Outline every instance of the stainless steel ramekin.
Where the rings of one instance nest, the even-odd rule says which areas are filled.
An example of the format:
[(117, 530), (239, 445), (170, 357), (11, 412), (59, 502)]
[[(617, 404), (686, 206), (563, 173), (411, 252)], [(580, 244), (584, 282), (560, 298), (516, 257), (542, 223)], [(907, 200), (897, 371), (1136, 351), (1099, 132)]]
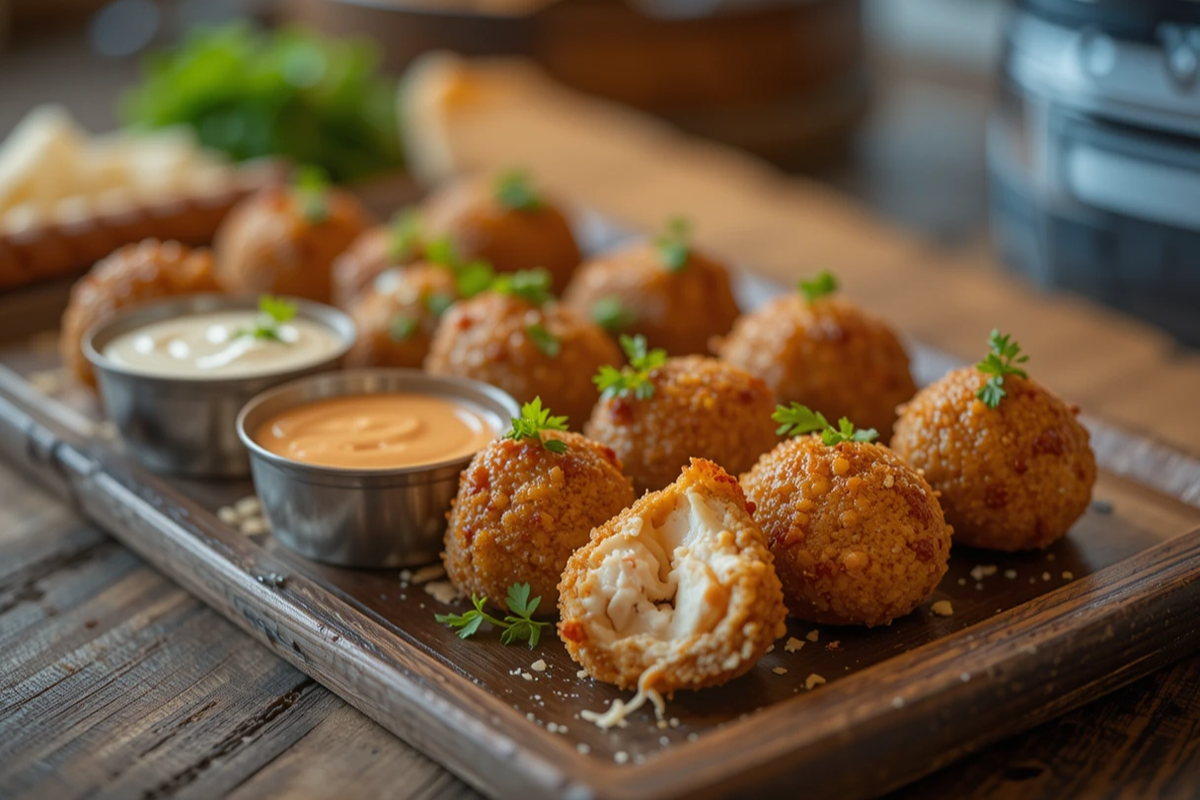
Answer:
[(91, 329), (83, 339), (83, 352), (94, 368), (104, 405), (130, 452), (143, 464), (154, 471), (190, 477), (226, 478), (243, 477), (249, 474), (249, 458), (237, 435), (236, 420), (240, 409), (254, 396), (275, 385), (335, 368), (356, 339), (356, 327), (347, 315), (329, 306), (293, 298), (298, 316), (327, 326), (342, 342), (333, 356), (303, 368), (269, 373), (260, 376), (222, 379), (153, 376), (129, 370), (106, 357), (102, 352), (115, 337), (153, 322), (194, 313), (257, 308), (258, 298), (203, 294), (141, 305)]
[(512, 417), (519, 415), (519, 405), (500, 389), (478, 381), (432, 376), (417, 370), (375, 369), (342, 372), (301, 379), (271, 390), (253, 399), (238, 416), (237, 431), (250, 454), (254, 485), (274, 535), (285, 545), (309, 558), (342, 566), (376, 568), (416, 565), (436, 560), (441, 549), (447, 511), (456, 492), (460, 473), (471, 461), (471, 455), (420, 466), (392, 469), (349, 470), (302, 463), (274, 454), (258, 444), (253, 437), (263, 423), (277, 414), (314, 401), (334, 397), (399, 392), (433, 395), (464, 401), (490, 417), (498, 433), (506, 430)]

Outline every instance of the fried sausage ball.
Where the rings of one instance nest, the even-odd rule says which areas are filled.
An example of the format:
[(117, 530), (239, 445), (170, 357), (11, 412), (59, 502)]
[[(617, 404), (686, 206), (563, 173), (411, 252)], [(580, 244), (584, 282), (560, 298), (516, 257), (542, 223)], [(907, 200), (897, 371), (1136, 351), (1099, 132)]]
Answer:
[(228, 293), (269, 293), (299, 297), (327, 303), (331, 300), (331, 264), (371, 223), (370, 217), (357, 199), (343, 190), (325, 188), (317, 198), (291, 187), (274, 186), (266, 188), (243, 200), (230, 212), (217, 231), (214, 243), (217, 282)]
[(648, 240), (599, 257), (583, 265), (563, 296), (563, 302), (586, 317), (597, 321), (613, 333), (637, 333), (645, 336), (651, 347), (665, 349), (669, 355), (707, 354), (709, 339), (727, 333), (739, 314), (726, 267), (692, 249), (687, 252), (686, 261), (676, 269), (665, 262), (661, 246)]
[(881, 444), (844, 441), (831, 446), (823, 443), (819, 435), (805, 435), (785, 441), (759, 461), (741, 480), (748, 498), (755, 507), (754, 517), (766, 533), (791, 615), (813, 623), (877, 627), (909, 613), (929, 597), (947, 570), (953, 529), (947, 524), (933, 489), (918, 472)]
[(567, 219), (552, 199), (533, 189), (521, 174), (508, 173), (491, 180), (472, 180), (451, 184), (430, 197), (423, 208), (427, 236), (430, 240), (441, 237), (448, 238), (458, 256), (465, 260), (485, 260), (498, 272), (507, 273), (541, 268), (549, 271), (556, 293), (564, 289), (581, 260), (581, 254)]
[(1037, 381), (1007, 374), (1002, 382), (1006, 394), (993, 409), (975, 395), (989, 378), (973, 366), (952, 372), (920, 392), (903, 410), (891, 445), (898, 455), (923, 472), (933, 487), (939, 491), (947, 519), (954, 526), (956, 540), (972, 546), (1008, 551), (1044, 548), (1063, 536), (1089, 505), (1097, 464), (1089, 443), (1089, 433), (1076, 418), (1078, 411)]
[(457, 297), (455, 281), (450, 271), (442, 266), (423, 262), (400, 268), (393, 268), (379, 275), (373, 286), (355, 301), (349, 310), (359, 336), (345, 358), (346, 365), (352, 367), (397, 367), (420, 369), (427, 355), (432, 338), (442, 313)]
[(643, 496), (631, 507), (593, 530), (590, 541), (569, 558), (559, 586), (560, 636), (572, 658), (594, 679), (629, 689), (666, 694), (679, 690), (720, 685), (747, 672), (786, 629), (783, 595), (762, 530), (754, 521), (736, 479), (711, 462), (695, 458), (670, 487)]
[(833, 419), (845, 417), (866, 428), (875, 428), (884, 442), (890, 441), (898, 405), (911, 398), (917, 389), (910, 372), (908, 355), (891, 329), (882, 320), (834, 296), (809, 302), (797, 292), (775, 299), (737, 321), (728, 335), (714, 347), (719, 357), (763, 379), (781, 403), (799, 402)]
[(356, 300), (369, 290), (377, 277), (389, 269), (413, 264), (422, 258), (423, 250), (420, 240), (419, 223), (415, 215), (402, 213), (388, 224), (371, 227), (354, 239), (349, 248), (336, 257), (332, 265), (332, 301), (335, 306), (347, 310), (352, 308)]
[(432, 374), (472, 378), (496, 385), (523, 403), (539, 395), (547, 406), (568, 417), (576, 427), (586, 419), (597, 397), (591, 379), (601, 366), (620, 363), (620, 352), (600, 328), (552, 300), (540, 305), (518, 296), (489, 291), (450, 307), (438, 325), (424, 366)]
[[(540, 611), (553, 615), (558, 596), (558, 583), (570, 554), (587, 542), (591, 530), (633, 503), (631, 482), (622, 474), (620, 460), (609, 450), (573, 432), (542, 431), (539, 438), (497, 440), (477, 454), (460, 477), (459, 490), (448, 517), (449, 525), (445, 535), (443, 561), (450, 579), (462, 594), (486, 596), (492, 604), (506, 610), (507, 589), (514, 583), (529, 583), (532, 596), (541, 596)], [(552, 439), (566, 443), (566, 451), (558, 454), (544, 448), (541, 441)]]
[[(735, 475), (749, 469), (760, 456), (779, 442), (771, 416), (776, 402), (764, 383), (741, 369), (712, 358), (689, 356), (669, 359), (643, 375), (650, 395), (640, 398), (635, 388), (600, 398), (584, 430), (588, 436), (612, 448), (621, 459), (638, 492), (661, 489), (673, 481), (692, 456), (714, 461)], [(632, 368), (626, 368), (626, 375), (634, 375)]]
[(59, 352), (65, 365), (82, 383), (95, 387), (95, 379), (91, 366), (84, 356), (81, 347), (84, 335), (91, 327), (114, 317), (119, 311), (151, 300), (219, 290), (213, 276), (213, 259), (208, 249), (192, 249), (177, 242), (148, 239), (138, 243), (124, 246), (97, 263), (72, 289), (69, 304), (62, 318)]

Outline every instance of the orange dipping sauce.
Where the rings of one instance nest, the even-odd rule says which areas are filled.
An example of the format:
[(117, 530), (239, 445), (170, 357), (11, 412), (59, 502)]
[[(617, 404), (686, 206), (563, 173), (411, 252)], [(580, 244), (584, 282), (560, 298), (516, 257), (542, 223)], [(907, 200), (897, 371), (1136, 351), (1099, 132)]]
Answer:
[(291, 460), (314, 465), (346, 469), (392, 469), (432, 464), (473, 455), (499, 434), (490, 416), (466, 403), (449, 398), (419, 394), (393, 393), (328, 398), (286, 410), (265, 421), (254, 434), (254, 440), (268, 451)]

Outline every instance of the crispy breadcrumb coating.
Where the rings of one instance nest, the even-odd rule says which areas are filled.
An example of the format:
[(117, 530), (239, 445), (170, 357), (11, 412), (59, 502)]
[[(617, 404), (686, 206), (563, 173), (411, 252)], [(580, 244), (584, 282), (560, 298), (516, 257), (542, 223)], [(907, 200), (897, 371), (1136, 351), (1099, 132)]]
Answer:
[(590, 437), (614, 449), (622, 461), (638, 492), (660, 489), (674, 481), (692, 457), (712, 460), (734, 475), (749, 469), (760, 456), (779, 442), (771, 416), (776, 402), (764, 383), (739, 368), (711, 358), (688, 356), (671, 359), (648, 375), (654, 387), (653, 395), (641, 400), (629, 393), (599, 400), (584, 431)]
[[(436, 330), (424, 368), (434, 374), (472, 378), (500, 387), (522, 404), (540, 396), (545, 406), (567, 417), (575, 428), (583, 425), (597, 397), (591, 378), (601, 366), (620, 363), (621, 353), (601, 329), (554, 301), (540, 307), (515, 296), (487, 292), (450, 307)], [(536, 336), (539, 325), (558, 344), (555, 352), (547, 352)]]
[(891, 329), (880, 319), (839, 298), (822, 298), (810, 304), (800, 293), (792, 293), (769, 302), (738, 320), (725, 340), (713, 341), (719, 357), (763, 379), (781, 403), (800, 402), (832, 420), (845, 416), (860, 427), (876, 429), (885, 443), (890, 439), (898, 405), (911, 398), (917, 389), (910, 373), (908, 355)]
[(791, 438), (763, 457), (741, 482), (755, 510), (754, 517), (767, 535), (791, 615), (807, 621), (825, 624), (877, 626), (909, 613), (929, 597), (947, 570), (953, 528), (947, 525), (934, 491), (921, 475), (883, 445), (858, 442), (825, 445), (818, 434)]
[(420, 369), (428, 353), (439, 319), (440, 304), (457, 298), (455, 281), (449, 270), (441, 266), (421, 262), (406, 267), (394, 268), (379, 275), (371, 288), (367, 289), (351, 306), (350, 312), (358, 331), (357, 339), (345, 359), (347, 367), (398, 367)]
[(208, 249), (193, 249), (176, 242), (148, 239), (120, 248), (98, 263), (73, 286), (69, 304), (62, 318), (60, 341), (60, 351), (63, 362), (75, 377), (89, 386), (95, 386), (95, 376), (81, 349), (83, 337), (92, 326), (110, 320), (120, 311), (152, 300), (219, 290), (213, 276), (213, 259)]
[(898, 454), (919, 470), (941, 494), (941, 504), (955, 531), (956, 540), (968, 545), (1006, 551), (1044, 548), (1063, 536), (1088, 507), (1096, 474), (1096, 463), (1087, 432), (1076, 416), (1079, 410), (1036, 381), (1011, 374), (1004, 376), (1003, 387), (1007, 393), (993, 410), (975, 396), (989, 378), (972, 366), (951, 372), (941, 380), (922, 390), (903, 410), (892, 445)]
[(413, 247), (396, 257), (392, 250), (393, 231), (391, 225), (379, 225), (368, 229), (359, 235), (344, 252), (337, 256), (332, 265), (332, 303), (339, 308), (350, 310), (358, 299), (370, 290), (378, 276), (388, 270), (413, 264), (421, 260), (422, 254), (420, 247)]
[(591, 530), (633, 503), (633, 489), (614, 453), (576, 433), (545, 431), (542, 439), (556, 438), (567, 443), (566, 453), (558, 454), (544, 449), (538, 441), (498, 439), (479, 453), (461, 475), (458, 494), (448, 515), (449, 525), (445, 535), (443, 561), (450, 579), (462, 594), (486, 596), (493, 605), (504, 609), (508, 588), (515, 583), (530, 583), (531, 596), (541, 596), (540, 613), (553, 615), (558, 596), (557, 586), (568, 559), (576, 549), (586, 543)]
[(676, 272), (666, 268), (654, 243), (647, 240), (601, 256), (583, 265), (563, 296), (563, 302), (592, 320), (606, 304), (612, 304), (623, 318), (610, 328), (611, 333), (637, 333), (645, 336), (650, 347), (665, 349), (669, 355), (707, 354), (709, 338), (727, 333), (739, 314), (726, 267), (694, 250), (690, 251), (687, 262)]
[(640, 498), (633, 506), (594, 530), (589, 542), (570, 558), (559, 585), (559, 634), (572, 658), (594, 678), (627, 689), (639, 688), (664, 694), (719, 685), (747, 672), (786, 629), (782, 592), (762, 530), (753, 520), (738, 481), (712, 462), (694, 458), (673, 485)]
[(497, 272), (512, 272), (542, 268), (550, 272), (555, 293), (563, 291), (581, 260), (581, 254), (567, 219), (553, 199), (539, 191), (537, 207), (526, 209), (510, 209), (496, 199), (494, 180), (464, 180), (447, 186), (432, 194), (423, 207), (426, 237), (431, 241), (440, 237), (448, 237), (463, 260), (481, 259), (490, 263)]
[(331, 264), (371, 223), (370, 217), (357, 198), (344, 190), (328, 189), (325, 193), (327, 214), (317, 222), (308, 219), (295, 192), (289, 187), (272, 185), (239, 202), (223, 221), (215, 236), (214, 247), (217, 281), (224, 291), (233, 294), (255, 294), (268, 293), (300, 297), (326, 303), (331, 301)]

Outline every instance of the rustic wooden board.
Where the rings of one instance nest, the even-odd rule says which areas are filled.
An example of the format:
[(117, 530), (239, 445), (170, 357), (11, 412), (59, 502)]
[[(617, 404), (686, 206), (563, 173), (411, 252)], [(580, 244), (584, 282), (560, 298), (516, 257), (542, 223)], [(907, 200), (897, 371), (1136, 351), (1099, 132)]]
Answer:
[[(957, 547), (949, 574), (934, 598), (952, 600), (954, 616), (934, 618), (926, 607), (890, 627), (874, 631), (822, 628), (814, 642), (806, 638), (815, 628), (791, 622), (789, 634), (806, 642), (800, 652), (786, 653), (781, 644), (752, 673), (721, 689), (676, 696), (667, 713), (679, 723), (661, 730), (649, 713), (636, 714), (627, 728), (606, 733), (577, 719), (579, 709), (602, 709), (619, 693), (581, 678), (555, 638), (534, 653), (488, 641), (461, 642), (432, 619), (443, 608), (419, 586), (402, 584), (397, 571), (347, 571), (306, 562), (265, 536), (246, 537), (215, 519), (215, 509), (251, 492), (248, 483), (167, 482), (144, 472), (97, 432), (98, 409), (90, 395), (65, 385), (50, 403), (33, 385), (51, 388), (55, 356), (48, 340), (36, 339), (0, 355), (11, 371), (0, 372), (0, 454), (29, 470), (134, 550), (311, 676), (484, 791), (499, 797), (614, 797), (708, 796), (753, 786), (786, 785), (802, 774), (806, 791), (816, 798), (872, 796), (930, 771), (982, 744), (1039, 722), (1151, 671), (1200, 645), (1200, 530), (1200, 510), (1111, 474), (1102, 475), (1095, 504), (1066, 539), (1046, 553), (1006, 557)], [(1102, 462), (1153, 484), (1161, 476), (1147, 465), (1146, 452), (1172, 457), (1109, 428), (1095, 425)], [(936, 354), (920, 351), (917, 371), (928, 377), (945, 367)], [(809, 691), (804, 681), (815, 673), (829, 682)], [(1173, 461), (1173, 481), (1195, 465)], [(536, 657), (550, 665), (542, 674), (529, 669)], [(261, 580), (271, 574), (287, 576), (280, 587)], [(979, 566), (992, 574), (972, 577)]]

